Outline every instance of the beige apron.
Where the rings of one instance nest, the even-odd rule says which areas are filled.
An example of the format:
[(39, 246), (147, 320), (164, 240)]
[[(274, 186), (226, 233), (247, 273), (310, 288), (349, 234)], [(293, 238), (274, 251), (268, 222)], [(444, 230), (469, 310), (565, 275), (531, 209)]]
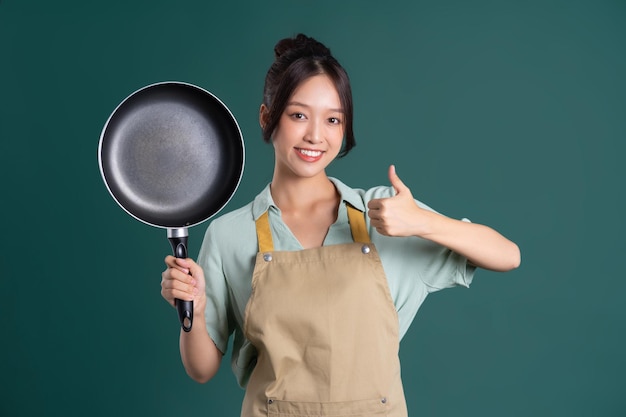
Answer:
[(274, 251), (267, 212), (256, 221), (259, 246), (252, 282), (252, 293), (245, 312), (244, 333), (258, 351), (257, 363), (249, 379), (242, 408), (241, 417), (331, 416), (336, 417), (382, 416), (399, 417), (408, 415), (400, 376), (398, 319), (379, 256), (367, 233), (364, 214), (346, 204), (354, 243), (335, 245), (297, 251)]

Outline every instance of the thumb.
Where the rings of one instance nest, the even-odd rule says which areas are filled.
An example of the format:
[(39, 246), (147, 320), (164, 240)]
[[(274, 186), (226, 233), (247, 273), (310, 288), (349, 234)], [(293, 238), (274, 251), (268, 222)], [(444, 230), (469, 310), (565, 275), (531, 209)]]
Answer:
[(192, 259), (188, 258), (184, 260), (184, 261), (187, 266), (190, 275), (195, 276), (199, 275), (197, 274), (203, 272), (201, 267)]
[(392, 185), (396, 192), (396, 194), (405, 193), (408, 189), (408, 187), (403, 183), (399, 177), (396, 172), (395, 165), (390, 165), (388, 174), (391, 185)]

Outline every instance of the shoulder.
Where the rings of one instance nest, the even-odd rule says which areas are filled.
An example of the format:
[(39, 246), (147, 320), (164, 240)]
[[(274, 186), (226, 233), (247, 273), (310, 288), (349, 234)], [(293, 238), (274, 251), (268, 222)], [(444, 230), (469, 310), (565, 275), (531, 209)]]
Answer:
[(213, 265), (222, 272), (230, 271), (234, 265), (239, 265), (244, 260), (255, 254), (257, 249), (256, 230), (252, 210), (252, 202), (240, 208), (222, 215), (213, 219), (206, 229), (198, 257), (198, 261), (205, 267)]
[(342, 199), (358, 209), (364, 211), (369, 201), (378, 198), (386, 198), (391, 197), (395, 194), (393, 188), (390, 186), (376, 186), (368, 189), (358, 188), (352, 188), (336, 178), (330, 178), (341, 195)]
[(362, 197), (365, 202), (369, 201), (373, 199), (382, 198), (389, 198), (395, 196), (395, 190), (390, 186), (385, 186), (379, 185), (381, 186), (376, 186), (365, 190), (361, 190)]
[(207, 229), (207, 237), (220, 241), (220, 243), (233, 240), (234, 237), (240, 236), (250, 229), (254, 229), (254, 220), (252, 208), (253, 203), (251, 202), (244, 206), (222, 215), (212, 220)]
[(255, 220), (262, 212), (266, 211), (271, 201), (271, 196), (269, 188), (268, 184), (254, 199), (247, 204), (239, 208), (224, 214), (213, 219), (206, 233), (217, 234), (225, 237), (235, 235), (237, 231), (244, 229), (254, 228)]
[[(342, 197), (342, 199), (361, 211), (365, 211), (368, 203), (371, 200), (382, 198), (390, 198), (396, 195), (395, 189), (391, 186), (380, 185), (369, 188), (353, 188), (347, 185), (335, 178), (331, 178), (331, 180), (335, 185)], [(415, 201), (420, 207), (431, 211), (435, 211), (431, 207), (419, 200), (415, 199)]]

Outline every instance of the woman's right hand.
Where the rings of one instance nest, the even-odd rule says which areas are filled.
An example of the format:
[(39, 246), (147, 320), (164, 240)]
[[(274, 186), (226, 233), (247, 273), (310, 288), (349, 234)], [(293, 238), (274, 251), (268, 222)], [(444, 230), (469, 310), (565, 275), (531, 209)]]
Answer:
[(165, 263), (167, 267), (162, 273), (161, 290), (161, 295), (170, 305), (175, 306), (175, 299), (177, 299), (194, 302), (194, 312), (198, 312), (203, 315), (206, 304), (205, 281), (203, 269), (190, 258), (184, 259), (168, 255), (165, 259)]
[(182, 361), (189, 376), (197, 382), (203, 383), (213, 378), (219, 369), (222, 358), (222, 354), (208, 334), (205, 322), (204, 312), (207, 302), (205, 290), (205, 281), (203, 269), (191, 259), (176, 258), (170, 255), (165, 258), (166, 270), (162, 272), (161, 292), (162, 296), (170, 305), (175, 306), (175, 299), (194, 302), (194, 324), (190, 332), (186, 332), (181, 329), (180, 334), (180, 349)]

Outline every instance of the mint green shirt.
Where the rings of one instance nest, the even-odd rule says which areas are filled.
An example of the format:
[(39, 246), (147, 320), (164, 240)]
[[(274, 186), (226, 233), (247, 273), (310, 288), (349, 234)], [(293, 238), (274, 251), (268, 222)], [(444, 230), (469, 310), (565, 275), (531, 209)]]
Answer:
[[(220, 351), (226, 352), (230, 335), (234, 335), (231, 365), (240, 385), (244, 388), (256, 361), (256, 350), (245, 338), (242, 331), (245, 309), (251, 293), (251, 280), (258, 248), (255, 221), (260, 215), (269, 210), (269, 219), (275, 250), (303, 250), (302, 246), (282, 220), (279, 208), (273, 203), (269, 185), (251, 202), (245, 206), (213, 220), (207, 229), (198, 257), (198, 262), (204, 269), (206, 281), (207, 304), (205, 315), (208, 333)], [(468, 287), (472, 280), (475, 268), (467, 263), (465, 258), (433, 242), (417, 237), (389, 237), (381, 235), (370, 225), (369, 219), (366, 215), (366, 224), (372, 241), (379, 253), (399, 319), (400, 339), (404, 336), (419, 308), (429, 293), (458, 285)], [(350, 188), (338, 180), (331, 178), (344, 201), (364, 212), (370, 199), (391, 197), (395, 194), (392, 187), (381, 186), (366, 190)], [(330, 228), (324, 240), (324, 246), (353, 242), (345, 205), (340, 203), (336, 222)], [(419, 206), (428, 210), (433, 210), (417, 200)]]

